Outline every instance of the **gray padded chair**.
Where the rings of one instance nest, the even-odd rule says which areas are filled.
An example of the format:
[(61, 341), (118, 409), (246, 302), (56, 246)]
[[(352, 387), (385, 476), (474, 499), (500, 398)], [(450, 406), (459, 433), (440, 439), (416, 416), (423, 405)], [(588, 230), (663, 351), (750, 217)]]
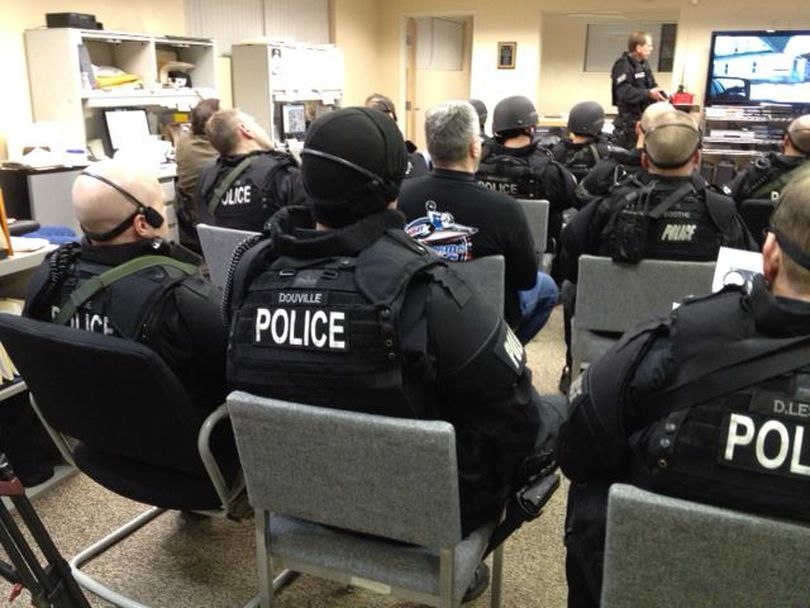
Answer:
[(526, 214), (530, 229), (538, 255), (542, 256), (546, 248), (548, 229), (549, 208), (550, 204), (548, 200), (540, 199), (517, 199)]
[(487, 301), (491, 302), (497, 311), (503, 313), (505, 294), (505, 258), (501, 255), (493, 255), (479, 258), (468, 262), (454, 264), (453, 268), (460, 274), (472, 285), (476, 287)]
[(602, 608), (634, 608), (640, 606), (675, 607), (807, 606), (810, 597), (810, 526), (758, 516), (651, 493), (628, 485), (614, 484), (610, 489), (602, 598)]
[[(675, 302), (679, 302), (689, 295), (704, 295), (710, 293), (716, 262), (702, 262), (659, 260), (643, 260), (635, 265), (614, 263), (610, 258), (586, 255), (579, 258), (579, 274), (577, 288), (575, 316), (572, 322), (572, 352), (574, 377), (578, 374), (584, 364), (594, 361), (607, 351), (618, 336), (653, 315), (669, 316)], [(609, 332), (617, 337), (604, 336), (593, 332)]]
[[(462, 539), (461, 530), (454, 428), (447, 422), (392, 418), (341, 410), (303, 405), (234, 392), (227, 399), (249, 495), (255, 513), (261, 606), (273, 605), (271, 571), (282, 567), (440, 607), (458, 606), (481, 558), (496, 521)], [(500, 547), (493, 556), (492, 607), (500, 606), (502, 551)]]
[(209, 269), (211, 282), (222, 289), (225, 284), (230, 263), (234, 250), (246, 239), (259, 234), (258, 232), (239, 230), (203, 224), (197, 224), (197, 230), (203, 254)]

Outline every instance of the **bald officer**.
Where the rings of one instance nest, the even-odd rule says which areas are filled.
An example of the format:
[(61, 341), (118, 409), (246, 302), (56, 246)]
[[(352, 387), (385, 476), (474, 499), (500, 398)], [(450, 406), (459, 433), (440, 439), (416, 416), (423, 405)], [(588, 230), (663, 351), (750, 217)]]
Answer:
[[(55, 250), (38, 270), (29, 287), (24, 315), (71, 326), (78, 329), (136, 340), (155, 350), (166, 362), (189, 392), (193, 402), (206, 413), (222, 403), (225, 393), (224, 369), (226, 337), (219, 311), (220, 292), (198, 274), (200, 258), (184, 249), (166, 241), (167, 230), (162, 192), (156, 176), (134, 170), (115, 161), (102, 161), (89, 167), (76, 178), (72, 194), (74, 210), (85, 236), (81, 244), (72, 243)], [(103, 275), (114, 268), (119, 276), (107, 286), (71, 305), (69, 298), (91, 278)]]

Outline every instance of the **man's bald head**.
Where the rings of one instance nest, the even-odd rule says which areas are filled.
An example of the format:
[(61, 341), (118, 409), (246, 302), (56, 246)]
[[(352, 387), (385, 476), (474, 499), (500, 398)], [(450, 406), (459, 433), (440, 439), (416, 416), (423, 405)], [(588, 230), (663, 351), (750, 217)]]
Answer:
[[(795, 151), (795, 155), (810, 156), (810, 115), (804, 115), (797, 118), (791, 122), (788, 128), (787, 135), (788, 140), (786, 143), (790, 144)], [(790, 153), (790, 151), (786, 149), (786, 153)]]
[(673, 109), (659, 114), (649, 123), (649, 127), (645, 132), (645, 140), (644, 149), (646, 156), (653, 168), (664, 169), (677, 169), (691, 165), (700, 144), (700, 131), (691, 116), (686, 113)]
[[(89, 233), (102, 234), (111, 231), (138, 211), (138, 205), (113, 187), (103, 181), (81, 173), (75, 180), (72, 193), (74, 212), (80, 225)], [(162, 190), (156, 176), (146, 171), (130, 167), (119, 162), (108, 160), (90, 165), (85, 172), (109, 180), (130, 194), (145, 206), (153, 208), (165, 217), (165, 209)], [(144, 230), (143, 216), (132, 217), (133, 224), (125, 229), (121, 234), (100, 244), (118, 244), (158, 236), (166, 236), (166, 222), (162, 227)]]

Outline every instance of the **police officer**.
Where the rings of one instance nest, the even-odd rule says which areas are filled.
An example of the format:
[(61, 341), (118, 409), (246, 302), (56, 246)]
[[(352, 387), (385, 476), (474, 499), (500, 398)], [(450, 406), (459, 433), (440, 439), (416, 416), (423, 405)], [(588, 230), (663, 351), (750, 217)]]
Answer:
[[(572, 219), (563, 236), (562, 255), (562, 274), (568, 284), (563, 284), (562, 297), (566, 322), (566, 343), (570, 345), (570, 320), (574, 312), (579, 255), (586, 254), (608, 256), (619, 262), (636, 263), (644, 258), (683, 260), (715, 260), (720, 246), (751, 250), (757, 247), (730, 198), (708, 189), (704, 181), (694, 170), (700, 163), (700, 132), (689, 115), (674, 109), (657, 115), (645, 132), (642, 166), (646, 169), (605, 197), (591, 202)], [(570, 375), (570, 346), (563, 376)]]
[(629, 150), (614, 147), (608, 157), (600, 159), (587, 174), (578, 182), (575, 193), (579, 205), (583, 206), (593, 199), (607, 195), (614, 189), (631, 177), (642, 171), (641, 160), (644, 143), (644, 131), (649, 129), (652, 122), (659, 114), (672, 110), (673, 106), (668, 102), (657, 102), (648, 106), (635, 126), (636, 142), (634, 147)]
[(558, 242), (562, 225), (562, 215), (564, 210), (574, 205), (573, 191), (576, 183), (570, 172), (551, 158), (549, 152), (538, 145), (535, 135), (538, 116), (533, 103), (525, 96), (512, 96), (502, 100), (496, 105), (493, 115), (493, 138), (484, 145), (477, 175), (479, 183), (488, 188), (518, 198), (550, 200), (549, 237), (550, 250), (554, 251)]
[[(685, 302), (666, 322), (650, 322), (645, 328), (624, 336), (618, 345), (591, 366), (571, 391), (573, 414), (561, 432), (559, 455), (562, 468), (571, 481), (566, 527), (569, 606), (598, 606), (608, 487), (618, 481), (692, 500), (784, 517), (808, 518), (806, 497), (810, 488), (810, 438), (806, 400), (810, 379), (806, 356), (787, 349), (806, 347), (810, 334), (810, 176), (802, 175), (786, 188), (772, 219), (772, 229), (763, 246), (763, 270), (746, 289), (727, 288), (719, 293)], [(777, 362), (776, 348), (784, 360)]]
[(292, 156), (272, 149), (272, 143), (267, 133), (252, 117), (237, 109), (226, 109), (218, 112), (209, 119), (206, 129), (209, 139), (220, 155), (216, 163), (203, 170), (199, 178), (198, 209), (198, 218), (200, 222), (236, 229), (261, 231), (266, 220), (280, 208), (287, 205), (303, 203), (305, 197), (297, 164)]
[(734, 178), (725, 191), (739, 204), (748, 199), (767, 199), (778, 201), (781, 191), (800, 168), (805, 167), (810, 156), (810, 115), (804, 115), (797, 118), (790, 123), (783, 140), (781, 154), (769, 153), (754, 160), (749, 167)]
[(628, 40), (628, 49), (613, 65), (611, 74), (612, 86), (612, 104), (618, 107), (618, 116), (614, 123), (614, 133), (613, 140), (616, 145), (628, 149), (634, 146), (635, 140), (634, 128), (644, 109), (651, 103), (666, 100), (667, 96), (657, 84), (647, 61), (653, 50), (652, 38), (647, 32), (633, 32)]
[(575, 177), (579, 183), (601, 159), (605, 159), (625, 150), (610, 145), (602, 135), (602, 129), (604, 125), (604, 110), (598, 102), (586, 101), (575, 105), (570, 111), (567, 123), (568, 138), (562, 140), (553, 146), (551, 150), (553, 158), (565, 166)]
[[(221, 321), (219, 292), (199, 274), (199, 257), (164, 240), (167, 234), (162, 190), (156, 178), (114, 161), (102, 161), (91, 166), (77, 177), (73, 189), (73, 209), (85, 235), (81, 244), (64, 245), (52, 253), (37, 271), (29, 286), (24, 314), (32, 318), (62, 323), (78, 329), (135, 340), (149, 346), (163, 358), (189, 393), (194, 404), (206, 414), (222, 403), (225, 395), (225, 332)], [(107, 273), (108, 285), (100, 290), (84, 294), (88, 280)], [(108, 272), (114, 269), (121, 274), (115, 279)]]
[[(401, 133), (393, 121), (374, 109), (351, 107), (323, 115), (311, 124), (302, 154), (302, 173), (312, 206), (283, 208), (272, 220), (270, 237), (244, 253), (232, 278), (232, 292), (227, 296), (232, 317), (228, 362), (229, 387), (269, 396), (312, 404), (408, 418), (449, 420), (455, 425), (459, 460), (461, 518), (464, 535), (498, 515), (527, 457), (552, 445), (561, 418), (533, 390), (523, 347), (495, 311), (443, 261), (403, 233), (404, 219), (395, 206), (408, 159)], [(486, 568), (481, 568), (468, 598), (486, 587)]]
[[(406, 170), (405, 179), (424, 176), (430, 172), (431, 166), (431, 161), (423, 152), (419, 151), (416, 145), (411, 140), (406, 140), (405, 143), (408, 153), (408, 164)], [(365, 106), (382, 112), (387, 115), (396, 123), (398, 122), (395, 105), (389, 97), (378, 93), (374, 93), (365, 99)]]
[(473, 107), (475, 109), (478, 116), (479, 124), (479, 133), (483, 144), (491, 138), (486, 133), (485, 127), (488, 116), (488, 109), (486, 105), (482, 100), (476, 99), (470, 99), (469, 102)]

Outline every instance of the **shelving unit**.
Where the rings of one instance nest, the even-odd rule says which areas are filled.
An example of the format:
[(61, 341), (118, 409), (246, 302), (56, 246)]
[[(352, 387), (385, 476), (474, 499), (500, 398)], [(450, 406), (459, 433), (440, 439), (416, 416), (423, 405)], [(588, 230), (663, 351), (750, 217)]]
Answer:
[[(72, 144), (84, 145), (88, 138), (97, 136), (99, 115), (96, 109), (116, 107), (149, 107), (187, 111), (201, 99), (216, 95), (215, 45), (212, 40), (158, 35), (66, 28), (43, 28), (24, 31), (24, 35), (34, 120), (59, 122)], [(141, 79), (140, 87), (94, 89), (88, 66), (80, 58), (85, 52), (91, 64), (114, 66)], [(159, 81), (159, 65), (168, 60), (188, 62), (195, 66), (190, 73), (192, 88), (166, 88)]]

